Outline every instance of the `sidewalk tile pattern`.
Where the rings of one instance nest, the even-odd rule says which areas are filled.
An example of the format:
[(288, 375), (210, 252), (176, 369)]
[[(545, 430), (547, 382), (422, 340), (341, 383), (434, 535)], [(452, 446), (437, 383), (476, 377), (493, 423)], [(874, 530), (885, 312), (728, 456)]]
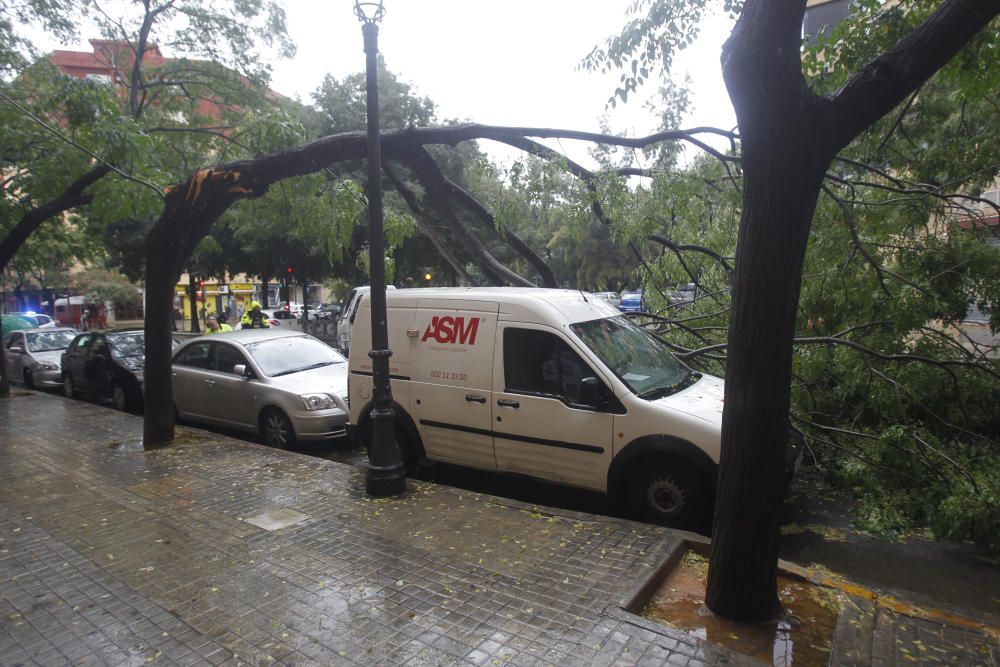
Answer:
[[(0, 665), (102, 664), (255, 665), (750, 665), (751, 659), (668, 627), (656, 631), (605, 612), (682, 542), (671, 532), (626, 521), (554, 513), (428, 483), (411, 482), (405, 497), (375, 500), (365, 498), (363, 470), (183, 427), (172, 447), (146, 452), (136, 445), (142, 420), (86, 403), (35, 393), (0, 401)], [(956, 651), (948, 664), (982, 664), (984, 637), (880, 617), (858, 641), (873, 646), (869, 664), (910, 664), (906, 642), (944, 645)], [(244, 520), (277, 509), (305, 514), (304, 522), (268, 532)]]

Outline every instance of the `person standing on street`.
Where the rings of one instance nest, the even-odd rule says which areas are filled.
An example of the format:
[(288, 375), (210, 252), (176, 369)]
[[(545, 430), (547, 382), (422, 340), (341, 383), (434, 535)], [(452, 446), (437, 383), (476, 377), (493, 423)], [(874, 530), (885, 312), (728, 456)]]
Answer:
[(256, 301), (252, 301), (248, 310), (241, 319), (241, 329), (265, 328), (269, 328), (266, 316), (262, 313), (260, 303)]
[(229, 325), (218, 321), (217, 317), (214, 313), (208, 315), (206, 321), (206, 335), (209, 335), (224, 332), (230, 332), (234, 329)]

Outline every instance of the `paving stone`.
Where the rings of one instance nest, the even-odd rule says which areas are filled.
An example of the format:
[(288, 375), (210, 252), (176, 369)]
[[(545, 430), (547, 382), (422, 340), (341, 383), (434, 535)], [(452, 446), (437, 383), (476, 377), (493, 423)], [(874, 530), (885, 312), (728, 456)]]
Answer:
[[(252, 664), (471, 665), (753, 665), (748, 658), (666, 627), (659, 633), (608, 610), (681, 542), (673, 532), (625, 521), (558, 512), (425, 483), (409, 482), (406, 497), (374, 500), (365, 496), (362, 470), (183, 427), (171, 447), (147, 452), (134, 445), (142, 430), (141, 419), (87, 403), (36, 393), (0, 401), (0, 664), (137, 664), (222, 665)], [(908, 664), (925, 653), (946, 651), (949, 664), (980, 664), (996, 646), (984, 634), (878, 613), (869, 625), (843, 632), (844, 641), (871, 646), (868, 664)], [(280, 526), (257, 520), (288, 514)], [(846, 658), (832, 664), (860, 664)]]

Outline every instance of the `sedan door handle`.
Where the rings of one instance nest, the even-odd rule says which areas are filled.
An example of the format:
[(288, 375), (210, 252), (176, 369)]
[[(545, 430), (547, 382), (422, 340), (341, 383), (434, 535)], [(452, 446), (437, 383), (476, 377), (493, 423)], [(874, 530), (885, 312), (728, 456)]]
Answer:
[(487, 402), (485, 396), (468, 394), (464, 397), (467, 402), (474, 402), (483, 404)]
[(210, 385), (215, 385), (216, 383), (216, 381), (211, 379), (206, 379), (205, 382), (206, 383)]
[(515, 408), (513, 409), (519, 408), (519, 402), (512, 400), (501, 399), (497, 401), (498, 406), (506, 407)]

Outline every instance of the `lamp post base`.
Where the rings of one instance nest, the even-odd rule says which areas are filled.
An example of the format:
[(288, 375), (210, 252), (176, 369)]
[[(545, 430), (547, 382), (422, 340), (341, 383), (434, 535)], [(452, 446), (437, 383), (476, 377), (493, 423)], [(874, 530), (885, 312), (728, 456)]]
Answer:
[(369, 463), (366, 468), (366, 494), (372, 497), (383, 497), (403, 494), (406, 490), (406, 479), (404, 469), (400, 466), (376, 466)]

